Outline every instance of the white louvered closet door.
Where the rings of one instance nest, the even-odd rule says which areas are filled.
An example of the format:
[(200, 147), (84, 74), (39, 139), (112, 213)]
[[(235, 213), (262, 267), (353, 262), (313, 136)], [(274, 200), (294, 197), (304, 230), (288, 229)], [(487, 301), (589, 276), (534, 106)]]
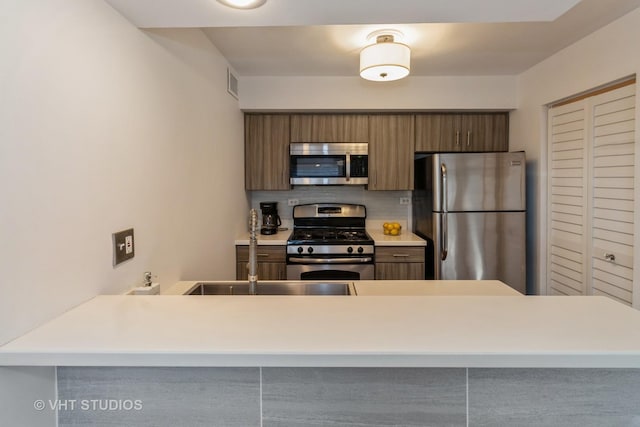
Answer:
[(630, 85), (591, 98), (592, 116), (592, 151), (590, 168), (593, 172), (592, 177), (592, 189), (590, 194), (592, 294), (609, 296), (628, 305), (632, 304), (634, 237), (634, 181), (635, 147), (635, 85)]
[(549, 161), (548, 264), (548, 295), (604, 295), (629, 305), (633, 302), (634, 244), (634, 178), (636, 152), (635, 147), (635, 84), (631, 84), (549, 110)]
[(586, 101), (579, 101), (549, 110), (549, 190), (550, 200), (548, 240), (549, 244), (548, 281), (548, 295), (582, 295), (586, 293), (586, 266), (587, 260), (586, 251), (587, 211), (586, 206), (588, 181), (587, 176), (588, 163), (584, 141), (586, 137)]

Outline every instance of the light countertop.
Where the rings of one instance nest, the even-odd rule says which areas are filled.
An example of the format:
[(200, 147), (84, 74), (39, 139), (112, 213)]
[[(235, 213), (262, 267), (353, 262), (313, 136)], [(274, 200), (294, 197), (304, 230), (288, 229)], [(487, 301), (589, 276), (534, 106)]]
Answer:
[[(440, 295), (435, 287), (436, 296), (293, 296), (98, 296), (0, 348), (0, 365), (85, 366), (301, 366), (472, 367), (640, 367), (640, 312), (604, 297), (464, 296)], [(458, 291), (471, 284), (460, 283)]]
[(399, 236), (384, 235), (381, 229), (371, 229), (367, 228), (367, 231), (374, 241), (376, 246), (426, 246), (426, 241), (413, 233), (403, 229)]
[(402, 280), (397, 280), (393, 281), (353, 281), (357, 296), (523, 296), (519, 292), (502, 282), (497, 280), (485, 280), (481, 281), (469, 280), (432, 280), (428, 281)]
[[(367, 228), (367, 231), (374, 240), (376, 246), (425, 246), (427, 241), (410, 232), (403, 230), (399, 236), (394, 236), (384, 235), (382, 231), (378, 228)], [(257, 234), (258, 245), (286, 245), (291, 232), (290, 230), (282, 231), (272, 235), (267, 235)], [(249, 233), (247, 232), (235, 238), (235, 245), (249, 245)]]
[[(287, 244), (287, 241), (292, 231), (289, 229), (287, 230), (280, 231), (275, 234), (267, 235), (257, 234), (258, 245), (267, 245), (276, 246), (281, 245), (283, 246)], [(237, 237), (234, 243), (236, 245), (249, 245), (249, 231), (238, 236)]]

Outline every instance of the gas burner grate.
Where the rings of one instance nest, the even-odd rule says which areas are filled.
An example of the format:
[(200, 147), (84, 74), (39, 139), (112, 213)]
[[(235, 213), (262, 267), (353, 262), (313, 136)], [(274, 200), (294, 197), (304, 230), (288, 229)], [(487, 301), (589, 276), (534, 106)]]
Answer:
[(292, 240), (314, 242), (337, 241), (358, 241), (371, 240), (364, 230), (337, 230), (333, 229), (329, 230), (323, 229), (302, 229), (304, 230), (297, 229), (293, 231)]

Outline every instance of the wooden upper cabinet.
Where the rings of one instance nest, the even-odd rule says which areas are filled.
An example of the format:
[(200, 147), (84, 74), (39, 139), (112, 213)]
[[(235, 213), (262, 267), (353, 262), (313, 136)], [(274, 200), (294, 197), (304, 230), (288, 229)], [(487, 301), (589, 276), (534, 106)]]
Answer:
[(290, 120), (289, 115), (245, 114), (245, 190), (290, 190), (289, 175), (289, 152), (290, 130)]
[(291, 142), (369, 142), (368, 115), (346, 114), (301, 114), (291, 116)]
[(415, 150), (418, 152), (452, 152), (461, 151), (459, 132), (456, 135), (456, 130), (459, 126), (460, 119), (458, 115), (452, 114), (418, 114), (415, 118)]
[(369, 190), (412, 190), (414, 181), (413, 167), (414, 155), (414, 120), (414, 115), (388, 115), (369, 115)]
[[(508, 117), (507, 113), (490, 113), (486, 114), (476, 114), (463, 116), (463, 128), (468, 132), (466, 136), (467, 151), (508, 151)], [(467, 123), (465, 127), (464, 120), (466, 117)]]
[(463, 114), (446, 113), (442, 114), (416, 114), (416, 151), (421, 152), (474, 152), (497, 151), (508, 151), (508, 113), (467, 113)]

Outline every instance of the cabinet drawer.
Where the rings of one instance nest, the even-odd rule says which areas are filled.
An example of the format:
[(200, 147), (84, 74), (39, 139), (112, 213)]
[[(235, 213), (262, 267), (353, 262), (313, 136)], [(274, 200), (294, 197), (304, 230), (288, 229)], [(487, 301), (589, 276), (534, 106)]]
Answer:
[(375, 280), (425, 280), (425, 267), (424, 263), (414, 262), (407, 262), (403, 263), (397, 262), (393, 262), (389, 263), (376, 263)]
[[(257, 269), (258, 280), (286, 280), (286, 263), (282, 262), (258, 262)], [(236, 276), (236, 280), (248, 280), (248, 267), (247, 262), (238, 262), (237, 265)]]
[[(259, 245), (257, 250), (258, 262), (286, 262), (286, 246), (261, 246)], [(237, 262), (248, 262), (249, 258), (249, 246), (236, 246), (236, 256)]]
[(376, 263), (381, 262), (425, 262), (425, 248), (422, 246), (418, 246), (414, 247), (375, 247), (375, 257)]

